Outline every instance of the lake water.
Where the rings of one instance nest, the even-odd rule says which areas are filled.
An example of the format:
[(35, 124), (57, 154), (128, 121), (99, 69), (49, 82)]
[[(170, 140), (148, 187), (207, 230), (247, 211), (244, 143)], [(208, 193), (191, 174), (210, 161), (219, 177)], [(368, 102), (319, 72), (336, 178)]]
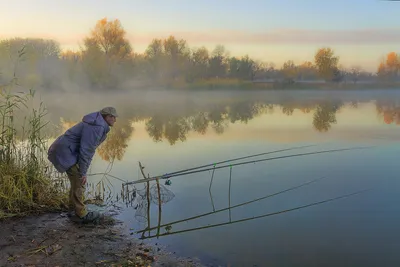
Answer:
[[(93, 160), (92, 173), (105, 172), (110, 158), (116, 157), (110, 174), (130, 182), (143, 178), (139, 170), (139, 161), (145, 166), (144, 174), (153, 176), (248, 155), (301, 146), (310, 146), (224, 164), (228, 167), (215, 170), (211, 186), (212, 170), (170, 178), (171, 184), (166, 186), (164, 179), (160, 181), (163, 204), (158, 208), (156, 182), (150, 182), (150, 207), (148, 212), (146, 196), (141, 200), (146, 190), (146, 183), (135, 184), (138, 194), (129, 206), (118, 204), (124, 208), (119, 216), (126, 224), (126, 230), (147, 243), (161, 245), (181, 256), (197, 257), (212, 266), (399, 266), (400, 232), (400, 207), (398, 203), (400, 192), (400, 183), (398, 176), (400, 146), (399, 142), (400, 106), (397, 101), (398, 95), (381, 100), (377, 95), (370, 98), (340, 100), (314, 99), (266, 100), (256, 97), (248, 101), (243, 97), (220, 105), (211, 98), (208, 105), (192, 105), (195, 101), (185, 101), (185, 109), (171, 111), (167, 108), (153, 107), (146, 115), (145, 108), (131, 107), (137, 114), (128, 121), (120, 117), (114, 133)], [(354, 147), (369, 147), (364, 149), (290, 157), (229, 167), (233, 163), (304, 153)], [(353, 193), (365, 189), (371, 190), (353, 196), (282, 213), (278, 212)], [(121, 191), (121, 181), (108, 176), (116, 194)], [(227, 208), (279, 192), (280, 194), (231, 209)], [(91, 178), (93, 183), (102, 178), (96, 176)], [(203, 214), (209, 214), (195, 219), (186, 219)], [(148, 226), (155, 229), (144, 232)]]

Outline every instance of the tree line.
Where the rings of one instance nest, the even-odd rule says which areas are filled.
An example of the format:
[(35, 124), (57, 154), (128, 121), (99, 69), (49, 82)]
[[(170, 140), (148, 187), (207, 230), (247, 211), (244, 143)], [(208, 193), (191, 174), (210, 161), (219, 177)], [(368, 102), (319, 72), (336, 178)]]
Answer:
[(1, 82), (6, 83), (17, 74), (20, 84), (31, 87), (39, 87), (55, 90), (66, 88), (89, 88), (104, 89), (155, 86), (172, 86), (176, 84), (192, 84), (210, 80), (230, 80), (251, 82), (256, 80), (279, 81), (290, 83), (301, 81), (323, 81), (332, 83), (349, 82), (355, 83), (361, 80), (388, 82), (398, 81), (400, 67), (400, 57), (394, 52), (389, 53), (386, 59), (380, 63), (376, 73), (370, 73), (357, 66), (346, 69), (340, 63), (340, 59), (331, 48), (325, 47), (317, 50), (312, 61), (307, 61), (296, 65), (292, 60), (286, 61), (280, 69), (273, 63), (252, 59), (247, 55), (240, 57), (230, 56), (226, 48), (222, 45), (217, 45), (211, 52), (205, 47), (191, 48), (185, 40), (170, 36), (164, 39), (153, 39), (143, 54), (134, 52), (132, 45), (127, 38), (126, 32), (118, 19), (112, 21), (105, 18), (98, 21), (93, 28), (84, 39), (79, 51), (62, 50), (59, 43), (54, 40), (34, 38), (15, 38), (0, 41), (0, 59)]

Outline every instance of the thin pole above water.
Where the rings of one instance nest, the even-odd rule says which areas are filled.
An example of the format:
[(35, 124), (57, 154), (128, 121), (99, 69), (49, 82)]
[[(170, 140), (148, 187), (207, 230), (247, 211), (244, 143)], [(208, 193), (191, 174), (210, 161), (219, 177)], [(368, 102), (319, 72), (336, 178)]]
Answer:
[(260, 162), (273, 160), (280, 159), (295, 157), (312, 155), (328, 153), (348, 151), (353, 150), (371, 148), (369, 147), (355, 147), (353, 148), (335, 149), (304, 153), (295, 154), (289, 155), (270, 158), (256, 160), (248, 161), (232, 164), (209, 168), (204, 169), (185, 172), (181, 172), (174, 175), (167, 175), (157, 176), (145, 179), (125, 183), (125, 185), (129, 185), (141, 183), (149, 181), (153, 181), (159, 179), (165, 179), (179, 176), (186, 175), (213, 170), (242, 165)]

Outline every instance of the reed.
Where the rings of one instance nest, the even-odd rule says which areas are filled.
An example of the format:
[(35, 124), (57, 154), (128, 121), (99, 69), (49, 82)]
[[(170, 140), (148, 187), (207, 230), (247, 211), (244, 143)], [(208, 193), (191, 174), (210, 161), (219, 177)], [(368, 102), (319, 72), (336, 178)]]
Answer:
[[(44, 134), (45, 129), (48, 123), (44, 118), (47, 112), (42, 101), (36, 109), (34, 103), (35, 91), (30, 89), (28, 92), (15, 92), (18, 85), (18, 80), (14, 71), (14, 77), (9, 83), (0, 87), (0, 219), (12, 216), (17, 216), (40, 211), (59, 210), (66, 207), (67, 195), (67, 189), (63, 180), (54, 176), (55, 172), (47, 159), (47, 140)], [(18, 59), (23, 56), (23, 48), (19, 52)]]

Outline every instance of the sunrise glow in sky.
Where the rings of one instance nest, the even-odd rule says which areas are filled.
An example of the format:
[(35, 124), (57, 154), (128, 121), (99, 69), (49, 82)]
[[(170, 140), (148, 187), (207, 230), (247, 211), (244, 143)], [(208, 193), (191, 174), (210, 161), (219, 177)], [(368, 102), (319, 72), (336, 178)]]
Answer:
[(120, 20), (136, 52), (143, 52), (153, 38), (163, 38), (172, 35), (178, 38), (186, 39), (191, 47), (207, 46), (210, 50), (217, 44), (223, 44), (233, 57), (247, 54), (251, 57), (268, 62), (273, 62), (279, 67), (286, 60), (293, 60), (297, 63), (312, 59), (317, 48), (327, 46), (333, 48), (344, 66), (361, 65), (367, 70), (375, 72), (379, 63), (386, 54), (391, 51), (400, 52), (400, 2), (371, 0), (342, 0), (328, 1), (306, 0), (249, 0), (213, 1), (209, 0), (197, 1), (171, 0), (167, 1), (79, 0), (61, 0), (57, 1), (43, 0), (24, 0), (14, 1), (0, 0), (0, 7), (2, 11), (0, 29), (0, 38), (21, 37), (33, 37), (52, 38), (60, 42), (63, 49), (78, 49), (83, 37), (89, 33), (99, 19), (104, 17)]

